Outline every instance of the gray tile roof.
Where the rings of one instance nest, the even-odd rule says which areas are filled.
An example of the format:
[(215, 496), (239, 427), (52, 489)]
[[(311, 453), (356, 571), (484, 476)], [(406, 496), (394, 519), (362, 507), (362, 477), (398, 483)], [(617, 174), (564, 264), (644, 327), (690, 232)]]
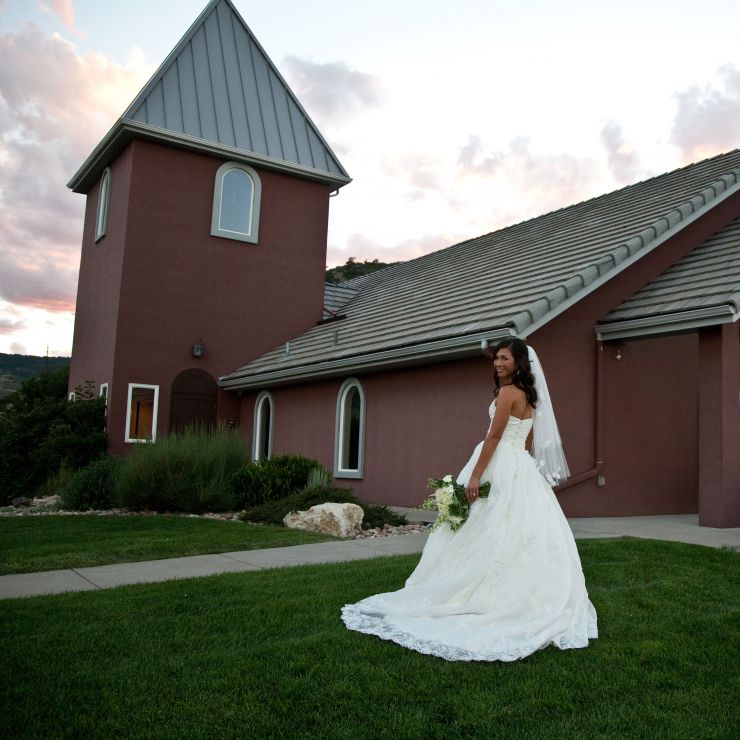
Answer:
[(230, 0), (212, 0), (72, 180), (69, 186), (80, 192), (107, 163), (108, 159), (135, 135), (161, 140), (185, 147), (196, 147), (225, 156), (234, 156), (258, 165), (291, 172), (339, 186), (349, 182), (350, 178), (335, 155)]
[(337, 284), (325, 283), (324, 304), (324, 318), (328, 318), (338, 313), (343, 306), (344, 306), (357, 295), (358, 290), (348, 285), (349, 281), (343, 284)]
[(688, 316), (696, 316), (700, 310), (705, 319), (712, 316), (736, 320), (740, 311), (740, 216), (726, 227), (695, 249), (653, 281), (633, 295), (612, 311), (600, 322), (600, 329), (608, 336), (629, 336), (624, 327), (630, 326), (637, 335), (655, 327), (674, 327)]
[(480, 350), (480, 342), (514, 333), (525, 337), (651, 250), (740, 187), (740, 149), (447, 248), (366, 276), (355, 298), (342, 308), (348, 318), (316, 327), (222, 379), (223, 387), (250, 388), (403, 364), (469, 355)]

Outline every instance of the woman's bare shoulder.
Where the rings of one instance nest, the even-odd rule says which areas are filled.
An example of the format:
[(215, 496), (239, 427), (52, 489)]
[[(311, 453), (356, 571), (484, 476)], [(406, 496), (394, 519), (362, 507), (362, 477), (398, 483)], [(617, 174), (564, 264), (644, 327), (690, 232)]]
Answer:
[(526, 395), (524, 391), (512, 384), (508, 384), (499, 388), (498, 398), (508, 398), (514, 400), (522, 396)]

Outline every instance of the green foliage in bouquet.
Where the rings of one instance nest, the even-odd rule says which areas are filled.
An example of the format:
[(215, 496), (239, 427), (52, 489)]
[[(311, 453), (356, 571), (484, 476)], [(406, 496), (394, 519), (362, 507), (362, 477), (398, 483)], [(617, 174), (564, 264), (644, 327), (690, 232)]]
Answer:
[[(436, 510), (439, 514), (431, 529), (432, 532), (447, 523), (452, 531), (456, 531), (467, 520), (471, 506), (466, 497), (466, 487), (458, 482), (450, 475), (446, 475), (443, 479), (429, 479), (428, 486), (435, 492), (424, 501), (421, 508), (427, 510)], [(491, 486), (489, 482), (480, 485), (479, 495), (482, 499), (489, 496)]]

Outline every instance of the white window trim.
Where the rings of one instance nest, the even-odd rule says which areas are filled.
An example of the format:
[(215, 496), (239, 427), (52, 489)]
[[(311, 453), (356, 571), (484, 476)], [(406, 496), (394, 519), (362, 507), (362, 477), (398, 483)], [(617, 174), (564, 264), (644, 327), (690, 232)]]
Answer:
[[(218, 169), (215, 179), (211, 229), (211, 235), (234, 240), (257, 244), (258, 240), (261, 198), (261, 181), (257, 172), (247, 165), (235, 162), (227, 162)], [(249, 176), (253, 184), (250, 233), (246, 234), (220, 228), (221, 201), (222, 195), (223, 180), (226, 174), (235, 168), (242, 171)]]
[(76, 395), (75, 391), (73, 391), (68, 394), (68, 401), (73, 402), (77, 401), (76, 400)]
[(107, 232), (108, 219), (110, 199), (110, 187), (111, 177), (110, 168), (106, 168), (101, 177), (95, 226), (95, 242), (99, 241)]
[[(366, 401), (363, 386), (357, 378), (349, 378), (342, 384), (337, 397), (335, 427), (334, 466), (333, 474), (335, 478), (362, 479), (364, 476), (365, 417), (366, 413)], [(345, 469), (340, 467), (343, 454), (342, 444), (344, 437), (344, 423), (345, 419), (344, 406), (349, 390), (352, 386), (358, 390), (360, 398), (360, 409), (358, 455), (358, 469)]]
[[(159, 385), (155, 385), (139, 383), (128, 383), (127, 404), (125, 434), (125, 443), (156, 443), (157, 429)], [(152, 439), (141, 439), (129, 438), (128, 434), (130, 426), (131, 414), (132, 396), (134, 388), (142, 388), (154, 390), (154, 397), (152, 417)]]
[(270, 424), (267, 447), (267, 459), (272, 458), (273, 439), (274, 423), (275, 419), (274, 414), (274, 403), (271, 395), (269, 391), (261, 391), (256, 399), (254, 409), (253, 444), (252, 457), (255, 462), (262, 458), (258, 458), (260, 431), (263, 415), (263, 409), (265, 403), (269, 404), (270, 412)]

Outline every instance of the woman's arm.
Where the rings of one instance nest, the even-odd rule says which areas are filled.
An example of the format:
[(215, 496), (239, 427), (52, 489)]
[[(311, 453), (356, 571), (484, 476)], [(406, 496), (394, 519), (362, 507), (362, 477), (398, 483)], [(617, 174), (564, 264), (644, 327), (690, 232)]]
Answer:
[(507, 424), (517, 397), (517, 389), (512, 386), (505, 386), (500, 389), (496, 404), (496, 409), (491, 427), (484, 442), (477, 462), (466, 487), (466, 497), (470, 503), (478, 497), (480, 485), (480, 478), (494, 454)]

